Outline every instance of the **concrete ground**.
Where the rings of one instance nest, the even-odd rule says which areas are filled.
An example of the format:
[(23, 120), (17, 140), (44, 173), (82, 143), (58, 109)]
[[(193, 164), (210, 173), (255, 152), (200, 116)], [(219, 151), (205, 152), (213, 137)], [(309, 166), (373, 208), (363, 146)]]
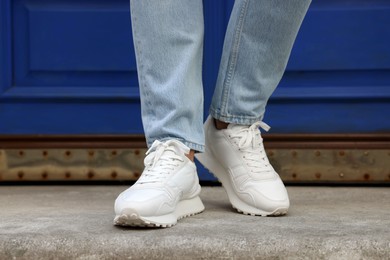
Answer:
[(204, 187), (201, 195), (206, 208), (204, 213), (181, 220), (175, 227), (164, 229), (119, 228), (112, 225), (113, 217), (113, 201), (120, 192), (127, 187), (121, 186), (0, 186), (0, 259), (153, 259), (157, 258), (174, 259), (390, 259), (390, 188), (364, 188), (288, 187), (292, 205), (289, 214), (284, 217), (256, 217), (237, 214), (230, 206), (224, 191), (219, 187)]

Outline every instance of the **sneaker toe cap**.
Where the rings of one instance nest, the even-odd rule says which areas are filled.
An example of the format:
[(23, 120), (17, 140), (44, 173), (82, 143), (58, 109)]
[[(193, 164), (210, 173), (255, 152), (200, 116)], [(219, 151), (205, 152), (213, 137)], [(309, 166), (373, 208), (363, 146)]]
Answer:
[(259, 182), (249, 184), (244, 190), (245, 190), (243, 198), (248, 203), (257, 208), (270, 211), (274, 210), (278, 208), (289, 208), (289, 198), (285, 187), (280, 179), (278, 179), (273, 181)]
[[(119, 195), (115, 202), (115, 213), (118, 215), (122, 214), (126, 214), (126, 212), (136, 212), (142, 216), (153, 216), (159, 214), (164, 214), (168, 212), (175, 207), (170, 205), (171, 199), (167, 196), (166, 192), (153, 189), (148, 190), (145, 189), (141, 190), (133, 190), (130, 192), (126, 191)], [(162, 210), (167, 212), (159, 212)]]

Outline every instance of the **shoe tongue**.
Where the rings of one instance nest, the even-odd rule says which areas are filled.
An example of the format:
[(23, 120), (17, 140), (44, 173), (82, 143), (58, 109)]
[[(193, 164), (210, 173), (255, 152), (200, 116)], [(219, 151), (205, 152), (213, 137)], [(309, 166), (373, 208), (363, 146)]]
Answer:
[(176, 140), (171, 140), (166, 143), (170, 145), (166, 148), (167, 151), (178, 155), (187, 154), (190, 152), (190, 148), (189, 148), (182, 143)]
[(249, 127), (250, 126), (243, 125), (233, 124), (229, 124), (227, 128), (228, 130), (237, 131), (245, 129), (248, 129)]
[(227, 129), (231, 131), (233, 135), (234, 134), (239, 134), (237, 135), (241, 137), (240, 140), (240, 146), (245, 147), (249, 146), (250, 144), (251, 146), (255, 143), (257, 143), (257, 141), (259, 137), (260, 136), (256, 134), (257, 131), (261, 131), (258, 129), (255, 131), (253, 131), (252, 127), (247, 125), (241, 125), (233, 124), (229, 124)]
[(169, 146), (171, 147), (166, 148), (162, 154), (162, 156), (167, 156), (180, 155), (182, 152), (177, 149), (177, 148), (173, 146)]

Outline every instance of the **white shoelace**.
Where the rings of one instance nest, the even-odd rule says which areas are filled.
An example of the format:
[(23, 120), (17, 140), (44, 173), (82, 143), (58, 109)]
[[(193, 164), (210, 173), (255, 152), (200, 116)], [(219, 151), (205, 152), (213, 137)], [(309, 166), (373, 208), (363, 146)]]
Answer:
[(263, 140), (260, 133), (259, 127), (266, 131), (270, 130), (270, 126), (263, 122), (260, 121), (253, 124), (248, 128), (242, 128), (229, 135), (233, 139), (237, 139), (236, 143), (239, 149), (244, 153), (243, 157), (246, 162), (252, 173), (261, 173), (274, 171), (269, 162), (268, 158), (265, 152), (263, 144)]
[(183, 156), (177, 155), (181, 153), (187, 154), (191, 151), (187, 146), (176, 140), (171, 140), (163, 142), (156, 140), (149, 149), (146, 153), (146, 157), (144, 161), (145, 167), (144, 171), (142, 175), (137, 182), (138, 184), (153, 183), (161, 182), (165, 180), (183, 161)]

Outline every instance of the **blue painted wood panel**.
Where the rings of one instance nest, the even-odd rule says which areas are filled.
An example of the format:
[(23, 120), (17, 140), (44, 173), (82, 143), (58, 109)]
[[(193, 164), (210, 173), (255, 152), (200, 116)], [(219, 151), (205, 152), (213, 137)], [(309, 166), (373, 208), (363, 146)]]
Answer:
[[(142, 133), (137, 76), (131, 32), (128, 0), (1, 0), (0, 8), (0, 134), (79, 134)], [(389, 132), (390, 90), (390, 2), (386, 0), (314, 0), (301, 28), (285, 75), (270, 101), (265, 119), (272, 127), (271, 133), (332, 133)], [(206, 111), (211, 99), (217, 74), (225, 30), (234, 0), (204, 1), (206, 30), (204, 56), (204, 78)]]

